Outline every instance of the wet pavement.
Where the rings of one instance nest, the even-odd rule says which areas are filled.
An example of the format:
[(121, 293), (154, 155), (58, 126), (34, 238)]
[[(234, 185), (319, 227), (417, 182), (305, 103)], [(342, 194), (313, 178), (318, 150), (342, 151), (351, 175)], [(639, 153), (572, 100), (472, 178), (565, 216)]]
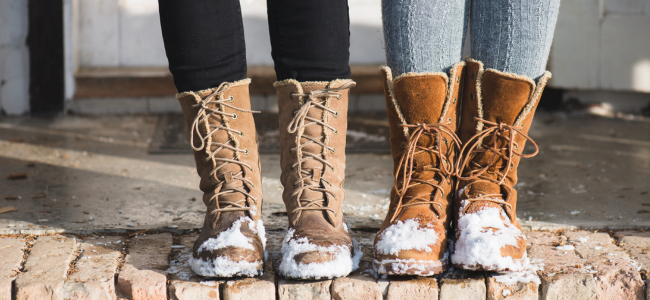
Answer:
[[(80, 233), (161, 229), (184, 230), (201, 227), (205, 210), (198, 187), (199, 181), (191, 154), (148, 154), (147, 149), (157, 121), (157, 116), (80, 116), (0, 118), (0, 211), (14, 207), (15, 211), (0, 213), (0, 234), (63, 232)], [(595, 229), (650, 228), (650, 121), (642, 119), (631, 120), (584, 115), (580, 116), (539, 112), (529, 134), (541, 148), (537, 157), (522, 160), (519, 169), (517, 213), (523, 224), (531, 229), (580, 228)], [(389, 191), (392, 185), (392, 163), (389, 154), (347, 154), (345, 213), (353, 228), (372, 230), (379, 227), (387, 209)], [(286, 229), (286, 214), (281, 198), (279, 155), (263, 154), (262, 159), (265, 223), (270, 230)], [(528, 142), (526, 152), (534, 151)]]

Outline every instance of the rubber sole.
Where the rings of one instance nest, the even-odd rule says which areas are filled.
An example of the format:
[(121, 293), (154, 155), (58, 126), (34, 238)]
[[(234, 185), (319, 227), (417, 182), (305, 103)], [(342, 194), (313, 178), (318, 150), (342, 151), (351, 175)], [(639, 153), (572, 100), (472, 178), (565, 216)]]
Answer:
[(431, 276), (445, 272), (448, 268), (448, 259), (446, 258), (436, 261), (420, 261), (412, 259), (408, 260), (396, 259), (388, 259), (380, 261), (373, 259), (373, 267), (378, 274), (385, 275), (408, 275)]
[(224, 278), (237, 277), (253, 277), (262, 275), (264, 266), (264, 261), (254, 262), (227, 262), (224, 264), (219, 264), (215, 265), (214, 261), (209, 262), (199, 259), (190, 258), (189, 264), (193, 272), (201, 276), (208, 277)]

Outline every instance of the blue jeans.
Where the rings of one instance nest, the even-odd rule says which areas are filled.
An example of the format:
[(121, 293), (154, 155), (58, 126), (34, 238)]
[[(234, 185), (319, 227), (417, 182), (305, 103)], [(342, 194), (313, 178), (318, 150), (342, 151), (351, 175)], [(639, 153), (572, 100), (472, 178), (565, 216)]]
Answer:
[(560, 0), (533, 1), (527, 0), (479, 0), (473, 1), (463, 0), (382, 0), (383, 19), (387, 61), (395, 76), (410, 72), (445, 72), (462, 58), (465, 35), (469, 22), (471, 42), (471, 56), (475, 59), (483, 62), (485, 67), (526, 76), (535, 79), (543, 74), (548, 59), (559, 8)]

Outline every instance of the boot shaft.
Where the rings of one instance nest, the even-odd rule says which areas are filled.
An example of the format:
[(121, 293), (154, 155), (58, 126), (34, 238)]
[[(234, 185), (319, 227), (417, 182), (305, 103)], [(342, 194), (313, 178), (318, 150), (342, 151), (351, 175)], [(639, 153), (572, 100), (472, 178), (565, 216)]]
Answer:
[[(261, 216), (261, 204), (262, 198), (260, 161), (258, 151), (256, 131), (250, 105), (249, 87), (250, 79), (229, 83), (224, 83), (218, 87), (204, 90), (179, 93), (177, 97), (181, 105), (191, 140), (198, 174), (201, 178), (200, 188), (204, 193), (203, 201), (209, 209), (219, 208), (218, 202), (224, 199), (231, 202), (244, 201), (251, 207), (250, 217), (257, 221)], [(247, 193), (234, 192), (216, 197), (215, 194), (228, 189), (237, 189)], [(233, 212), (231, 217), (234, 221), (243, 212)]]
[[(483, 121), (511, 126), (519, 129), (514, 134), (514, 151), (522, 153), (528, 140), (524, 135), (528, 134), (531, 124), (543, 90), (551, 75), (548, 71), (539, 79), (537, 84), (531, 78), (510, 73), (505, 73), (492, 69), (484, 70), (482, 62), (468, 59), (465, 77), (465, 86), (463, 94), (461, 124), (459, 130), (459, 137), (464, 144), (478, 142), (477, 147), (481, 149), (494, 144), (491, 135), (475, 141), (469, 141), (473, 136), (483, 131), (490, 126)], [(517, 183), (517, 169), (521, 156), (513, 155), (511, 165), (507, 166), (507, 161), (495, 156), (493, 152), (488, 151), (481, 153), (467, 154), (467, 160), (483, 166), (487, 165), (494, 159), (489, 169), (490, 173), (495, 172), (505, 173), (505, 169), (508, 168), (507, 175), (504, 182), (511, 187)], [(467, 174), (477, 168), (475, 164), (467, 165), (461, 170), (462, 174)], [(497, 148), (509, 147), (506, 139), (499, 138), (496, 143)], [(494, 174), (484, 174), (498, 181), (503, 179)], [(500, 133), (510, 135), (510, 130), (504, 128)]]
[[(455, 132), (458, 124), (458, 111), (465, 62), (460, 62), (452, 67), (449, 75), (441, 72), (431, 73), (407, 73), (393, 79), (390, 69), (386, 67), (382, 68), (385, 79), (386, 106), (391, 135), (390, 140), (394, 166), (395, 185), (391, 192), (391, 201), (389, 212), (383, 227), (388, 226), (395, 218), (400, 219), (407, 216), (398, 216), (401, 212), (400, 206), (411, 201), (435, 201), (440, 207), (434, 208), (439, 218), (445, 219), (453, 199), (452, 189), (454, 185), (455, 161), (459, 145)], [(414, 208), (409, 210), (416, 214), (423, 213)], [(420, 209), (429, 210), (426, 206), (420, 205)], [(416, 183), (428, 182), (423, 184)]]
[[(279, 123), (281, 150), (281, 165), (282, 171), (281, 180), (284, 187), (283, 199), (287, 207), (290, 224), (294, 227), (305, 215), (314, 215), (308, 218), (320, 219), (325, 218), (332, 226), (337, 227), (342, 221), (341, 205), (345, 195), (344, 184), (348, 99), (348, 88), (355, 85), (351, 80), (336, 80), (329, 82), (299, 82), (291, 79), (276, 83), (279, 111)], [(330, 209), (322, 210), (295, 210), (311, 200), (325, 200), (317, 203)], [(321, 190), (317, 188), (303, 188), (307, 186), (319, 186)]]

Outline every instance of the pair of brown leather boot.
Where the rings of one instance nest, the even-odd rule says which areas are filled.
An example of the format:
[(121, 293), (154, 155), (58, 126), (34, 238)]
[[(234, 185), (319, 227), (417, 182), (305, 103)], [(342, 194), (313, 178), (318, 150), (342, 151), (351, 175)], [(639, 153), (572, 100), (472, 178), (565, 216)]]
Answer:
[[(345, 141), (347, 125), (348, 89), (355, 85), (351, 80), (336, 80), (329, 82), (298, 82), (294, 80), (276, 82), (279, 109), (283, 195), (289, 219), (289, 229), (282, 246), (283, 257), (279, 270), (282, 276), (300, 279), (313, 279), (345, 276), (358, 267), (361, 252), (349, 234), (341, 209), (345, 192), (343, 188), (345, 168)], [(203, 91), (181, 93), (177, 95), (189, 130), (198, 173), (201, 178), (200, 188), (204, 193), (203, 198), (207, 211), (202, 231), (194, 245), (190, 265), (198, 275), (215, 277), (254, 276), (262, 272), (265, 254), (265, 230), (261, 219), (262, 197), (261, 174), (256, 131), (250, 104), (249, 89), (250, 80), (246, 79)]]
[[(543, 89), (551, 73), (546, 72), (536, 83), (527, 77), (484, 68), (481, 62), (469, 59), (453, 66), (449, 73), (407, 73), (393, 79), (389, 68), (383, 67), (395, 178), (388, 214), (374, 242), (374, 266), (379, 274), (430, 275), (440, 273), (448, 268), (450, 257), (454, 266), (465, 269), (491, 271), (522, 271), (526, 266), (526, 239), (516, 218), (516, 197), (517, 167), (522, 157), (531, 157), (537, 153), (537, 146), (527, 135)], [(535, 147), (534, 153), (522, 154), (527, 140)]]

